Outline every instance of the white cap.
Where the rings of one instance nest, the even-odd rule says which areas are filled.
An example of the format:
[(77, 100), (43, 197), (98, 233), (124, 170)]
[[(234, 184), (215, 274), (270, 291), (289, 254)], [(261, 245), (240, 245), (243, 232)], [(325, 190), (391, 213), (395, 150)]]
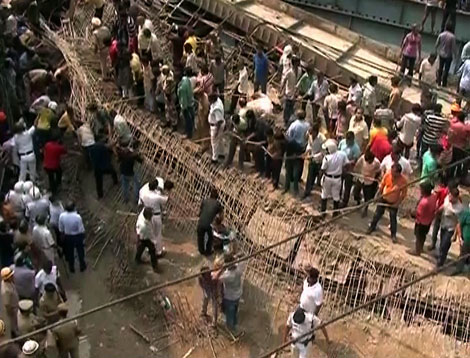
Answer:
[(91, 21), (92, 26), (95, 27), (100, 27), (101, 25), (101, 20), (99, 18), (95, 17), (93, 17)]
[(57, 102), (53, 101), (50, 101), (48, 105), (48, 108), (52, 110), (53, 111), (55, 111), (56, 110), (58, 106)]
[(38, 342), (37, 342), (33, 340), (28, 340), (23, 344), (22, 351), (24, 355), (32, 355), (38, 350), (39, 346)]
[(336, 141), (332, 139), (328, 139), (323, 145), (323, 149), (328, 151), (329, 154), (334, 154), (337, 150), (337, 145)]
[(37, 200), (41, 198), (41, 193), (39, 188), (35, 186), (33, 186), (30, 190), (29, 194), (33, 200)]
[(14, 191), (19, 194), (22, 194), (23, 193), (23, 189), (24, 183), (23, 181), (17, 181), (19, 182), (15, 183), (14, 187)]
[(24, 194), (29, 194), (30, 191), (33, 186), (33, 182), (31, 181), (25, 181), (23, 185), (23, 190)]

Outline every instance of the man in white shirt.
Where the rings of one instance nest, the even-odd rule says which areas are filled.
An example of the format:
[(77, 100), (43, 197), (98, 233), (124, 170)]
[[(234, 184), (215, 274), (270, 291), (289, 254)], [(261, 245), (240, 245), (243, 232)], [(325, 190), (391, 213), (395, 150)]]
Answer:
[(35, 126), (32, 126), (28, 129), (26, 129), (24, 124), (16, 123), (15, 128), (14, 143), (20, 159), (20, 167), (19, 180), (23, 182), (26, 178), (26, 175), (29, 174), (30, 180), (34, 182), (36, 179), (37, 174), (36, 171), (36, 159), (34, 151), (33, 142), (33, 135), (35, 131)]
[(5, 198), (5, 201), (10, 203), (18, 221), (19, 221), (23, 218), (25, 207), (25, 205), (22, 199), (24, 182), (23, 181), (19, 181), (14, 185), (13, 189), (8, 192)]
[(404, 156), (408, 159), (409, 158), (410, 150), (413, 145), (415, 137), (421, 124), (422, 118), (422, 107), (418, 104), (413, 104), (411, 112), (406, 114), (396, 123), (396, 127), (400, 130), (398, 138), (405, 150)]
[[(293, 311), (289, 316), (286, 325), (284, 336), (285, 343), (289, 339), (299, 339), (291, 345), (292, 353), (293, 357), (304, 358), (308, 357), (310, 342), (315, 339), (314, 330), (322, 324), (321, 320), (313, 314), (304, 310), (299, 306), (294, 313)], [(324, 326), (321, 329), (325, 337), (327, 344), (329, 344), (329, 336)]]
[(323, 157), (323, 145), (326, 140), (326, 138), (323, 134), (319, 132), (319, 124), (315, 124), (309, 128), (307, 136), (307, 147), (305, 152), (309, 161), (307, 181), (306, 180), (305, 191), (302, 198), (308, 197), (319, 176), (320, 172), (321, 165)]
[(350, 86), (348, 92), (348, 97), (347, 102), (354, 102), (358, 108), (359, 107), (360, 107), (362, 99), (363, 94), (362, 89), (356, 78), (352, 77), (350, 79)]
[(35, 277), (35, 288), (41, 297), (45, 290), (45, 285), (49, 283), (53, 284), (58, 291), (60, 289), (62, 292), (62, 288), (60, 282), (59, 273), (56, 266), (50, 261), (46, 261), (41, 270), (39, 270)]
[[(139, 191), (139, 206), (143, 206), (145, 208), (151, 208), (153, 214), (151, 219), (153, 231), (153, 237), (152, 241), (156, 249), (157, 256), (161, 257), (165, 254), (165, 250), (163, 246), (162, 237), (162, 216), (164, 212), (165, 206), (168, 200), (168, 196), (163, 194), (163, 189), (160, 189), (158, 180), (155, 180), (148, 183), (148, 190), (143, 190), (145, 186)], [(169, 181), (164, 182), (164, 188), (170, 191), (173, 187), (173, 183)]]
[(457, 73), (458, 74), (460, 79), (459, 82), (459, 93), (468, 101), (470, 97), (470, 59), (466, 59), (459, 69)]
[(324, 74), (320, 71), (317, 76), (317, 79), (313, 81), (308, 93), (311, 99), (313, 97), (312, 105), (313, 117), (315, 119), (317, 118), (320, 108), (323, 108), (324, 102), (328, 94), (329, 86), (328, 81), (324, 79)]
[(40, 215), (36, 217), (36, 224), (32, 231), (32, 240), (36, 247), (40, 248), (48, 261), (55, 262), (55, 251), (56, 245), (53, 237), (49, 229), (46, 225), (46, 215)]
[(77, 128), (76, 132), (79, 144), (82, 147), (83, 153), (87, 167), (90, 169), (92, 168), (90, 153), (92, 148), (95, 143), (95, 140), (93, 132), (89, 124), (85, 122), (81, 122), (80, 126)]
[(429, 85), (434, 85), (436, 84), (437, 76), (437, 64), (436, 57), (437, 57), (435, 53), (431, 53), (427, 58), (423, 60), (420, 66), (419, 77), (420, 80), (425, 83)]
[(384, 174), (391, 170), (392, 166), (396, 163), (400, 164), (402, 169), (402, 173), (405, 177), (409, 178), (413, 172), (410, 162), (406, 158), (401, 155), (402, 150), (399, 146), (395, 145), (393, 148), (392, 153), (388, 155), (382, 160), (380, 168), (383, 175)]
[(224, 110), (224, 106), (222, 101), (217, 94), (212, 93), (209, 96), (210, 109), (209, 110), (208, 120), (210, 127), (210, 134), (212, 150), (212, 163), (218, 163), (219, 157), (223, 157), (223, 134), (225, 126)]
[(234, 88), (233, 93), (231, 100), (230, 108), (229, 113), (234, 113), (236, 109), (239, 100), (242, 96), (245, 97), (248, 95), (249, 87), (249, 80), (248, 71), (245, 62), (241, 59), (238, 65), (239, 67), (239, 78)]
[(377, 101), (376, 86), (378, 82), (378, 77), (374, 75), (369, 77), (368, 82), (364, 86), (363, 90), (362, 107), (364, 110), (364, 116), (367, 123), (369, 127), (370, 127), (377, 105)]
[(289, 68), (283, 77), (281, 84), (281, 89), (280, 93), (283, 95), (284, 103), (284, 108), (283, 117), (285, 125), (287, 126), (291, 118), (294, 113), (295, 102), (296, 84), (296, 78), (295, 73), (292, 67)]
[[(332, 139), (328, 139), (323, 146), (327, 153), (323, 159), (321, 170), (323, 174), (321, 197), (321, 212), (325, 212), (327, 207), (327, 201), (329, 198), (333, 198), (333, 204), (334, 210), (338, 210), (339, 206), (340, 196), (342, 180), (341, 179), (344, 167), (349, 163), (346, 152), (338, 151), (336, 141)], [(334, 212), (333, 216), (339, 215), (338, 212)]]
[(319, 276), (319, 271), (313, 267), (309, 267), (307, 271), (308, 276), (304, 281), (303, 285), (303, 289), (300, 298), (300, 307), (306, 311), (317, 316), (323, 304), (323, 299), (324, 295), (322, 287), (318, 280)]
[(153, 32), (152, 34), (152, 29), (146, 26), (151, 26), (151, 23), (145, 22), (140, 31), (138, 35), (138, 41), (139, 57), (145, 57), (150, 58), (154, 61), (158, 59), (159, 51), (159, 45), (157, 37)]
[(155, 235), (153, 228), (152, 220), (153, 216), (152, 208), (146, 206), (139, 215), (136, 224), (137, 244), (137, 248), (135, 257), (135, 261), (142, 264), (141, 257), (145, 249), (147, 248), (150, 256), (152, 266), (154, 271), (158, 273), (158, 260), (157, 256), (154, 242), (153, 242)]

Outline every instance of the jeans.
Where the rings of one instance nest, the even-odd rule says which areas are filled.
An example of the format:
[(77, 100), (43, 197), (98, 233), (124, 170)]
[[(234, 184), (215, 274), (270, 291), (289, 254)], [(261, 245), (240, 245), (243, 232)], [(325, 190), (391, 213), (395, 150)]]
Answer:
[(455, 229), (441, 228), (440, 234), (441, 238), (440, 242), (439, 253), (437, 264), (438, 267), (443, 266), (446, 260), (449, 249), (450, 250), (453, 234), (454, 236)]
[[(465, 162), (458, 165), (454, 166), (453, 173), (453, 177), (456, 178), (461, 179), (465, 178), (466, 174), (466, 170), (467, 166)], [(463, 149), (458, 148), (454, 146), (453, 149), (452, 156), (452, 160), (451, 164), (453, 164), (465, 158), (466, 158), (467, 154)]]
[(85, 234), (79, 234), (77, 235), (64, 235), (64, 242), (66, 251), (65, 256), (68, 263), (70, 272), (75, 272), (74, 262), (75, 260), (75, 249), (77, 252), (80, 266), (80, 270), (83, 271), (86, 269), (85, 255), (84, 244)]
[(433, 227), (431, 239), (432, 239), (431, 246), (433, 248), (435, 248), (437, 242), (438, 234), (440, 230), (441, 221), (442, 215), (441, 213), (437, 213), (434, 219), (433, 226)]
[(447, 81), (449, 72), (452, 62), (452, 57), (448, 58), (439, 57), (439, 64), (437, 76), (437, 84), (440, 86), (446, 87), (447, 85)]
[(295, 104), (295, 100), (285, 98), (284, 109), (283, 116), (284, 122), (286, 125), (288, 124), (291, 117), (293, 116), (294, 112)]
[(414, 68), (416, 60), (416, 57), (411, 57), (404, 55), (403, 54), (401, 63), (400, 72), (401, 74), (405, 74), (405, 69), (408, 69), (408, 71), (407, 75), (411, 77), (412, 78), (413, 76)]
[(308, 196), (313, 188), (318, 177), (320, 172), (321, 164), (312, 160), (309, 162), (307, 179), (306, 183), (304, 196)]
[(293, 184), (293, 188), (296, 195), (299, 190), (299, 185), (300, 177), (302, 170), (304, 160), (300, 158), (294, 158), (292, 159), (287, 159), (285, 162), (285, 168), (286, 172), (285, 176), (285, 191), (289, 191), (291, 181)]
[[(465, 267), (465, 265), (470, 265), (470, 259), (468, 256), (467, 258), (462, 260), (458, 261), (454, 274), (458, 274), (463, 272)], [(470, 243), (466, 243), (464, 242), (460, 247), (460, 252), (459, 259), (470, 254)]]
[(238, 313), (239, 299), (235, 300), (231, 300), (224, 298), (222, 303), (224, 312), (226, 319), (226, 324), (228, 328), (232, 331), (234, 331), (235, 330), (238, 323), (238, 318), (237, 320)]
[[(360, 199), (361, 199), (360, 195), (361, 191), (362, 190), (364, 201), (364, 202), (368, 202), (374, 198), (378, 188), (378, 183), (374, 182), (370, 184), (365, 184), (362, 182), (358, 180), (355, 185), (353, 191), (354, 200), (358, 203), (360, 203)], [(368, 207), (369, 206), (365, 206), (364, 208), (364, 212), (367, 213)]]
[(130, 182), (132, 181), (134, 192), (134, 194), (136, 202), (138, 201), (139, 197), (139, 190), (140, 184), (136, 173), (134, 173), (133, 176), (129, 176), (122, 174), (121, 175), (121, 181), (123, 193), (124, 201), (127, 202), (129, 201), (129, 190)]
[(62, 178), (62, 170), (60, 167), (56, 169), (49, 169), (45, 168), (45, 170), (48, 176), (49, 183), (49, 187), (51, 191), (53, 194), (57, 192), (58, 188), (61, 184)]
[(193, 134), (194, 127), (194, 123), (195, 115), (194, 110), (192, 106), (189, 107), (184, 109), (182, 109), (182, 115), (184, 119), (185, 128), (185, 132), (188, 137), (188, 138), (192, 138)]
[(370, 225), (371, 230), (375, 230), (379, 221), (382, 217), (384, 215), (386, 207), (389, 211), (390, 225), (391, 236), (396, 238), (397, 230), (397, 216), (398, 208), (396, 207), (387, 207), (383, 205), (379, 205), (381, 204), (390, 205), (383, 199), (381, 199), (377, 204), (376, 210), (374, 216)]
[(137, 262), (141, 262), (141, 257), (145, 249), (146, 248), (147, 248), (150, 256), (152, 267), (155, 268), (157, 267), (158, 259), (157, 260), (156, 249), (154, 243), (149, 239), (141, 240), (139, 239), (137, 244), (137, 248), (135, 257), (135, 261)]
[(206, 228), (204, 227), (198, 227), (197, 230), (197, 237), (198, 249), (201, 254), (207, 256), (212, 254), (213, 234), (212, 229), (210, 226)]
[(218, 303), (216, 298), (212, 292), (210, 293), (205, 292), (207, 291), (203, 291), (203, 299), (201, 313), (203, 316), (207, 315), (207, 308), (210, 300), (211, 301), (213, 318), (213, 324), (217, 323), (218, 313)]
[(102, 169), (95, 169), (95, 179), (96, 187), (98, 198), (102, 198), (103, 196), (103, 176), (106, 174), (111, 175), (113, 180), (113, 183), (116, 185), (118, 182), (116, 171), (111, 167), (112, 168)]
[(261, 174), (264, 174), (265, 170), (265, 151), (264, 151), (262, 146), (256, 145), (251, 148), (251, 152), (253, 155), (255, 166), (256, 171)]

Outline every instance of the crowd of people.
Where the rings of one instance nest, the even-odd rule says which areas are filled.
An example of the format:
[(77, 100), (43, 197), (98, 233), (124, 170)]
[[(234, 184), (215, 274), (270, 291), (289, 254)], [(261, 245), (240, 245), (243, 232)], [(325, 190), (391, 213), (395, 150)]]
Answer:
[[(114, 80), (122, 98), (160, 116), (161, 125), (203, 143), (210, 142), (211, 161), (222, 170), (232, 165), (237, 149), (239, 169), (252, 159), (257, 176), (270, 181), (273, 190), (279, 188), (284, 167), (284, 193), (292, 192), (306, 201), (319, 186), (321, 214), (335, 216), (350, 205), (351, 193), (357, 206), (381, 196), (366, 232), (373, 233), (387, 208), (390, 215), (391, 240), (397, 242), (397, 213), (405, 198), (414, 169), (409, 157), (416, 155), (421, 194), (417, 204), (415, 218), (416, 255), (421, 255), (427, 235), (433, 226), (430, 250), (435, 250), (440, 237), (436, 265), (444, 266), (454, 236), (458, 238), (462, 256), (470, 254), (470, 209), (460, 199), (459, 186), (467, 181), (470, 128), (467, 118), (469, 110), (470, 57), (464, 49), (458, 100), (452, 104), (450, 116), (442, 114), (442, 106), (429, 96), (431, 85), (446, 85), (450, 62), (456, 58), (454, 30), (448, 25), (436, 42), (436, 52), (421, 62), (419, 75), (423, 86), (422, 99), (403, 114), (402, 83), (400, 76), (391, 77), (391, 96), (381, 99), (377, 89), (378, 77), (372, 76), (362, 85), (354, 76), (345, 91), (312, 65), (301, 62), (296, 45), (285, 44), (278, 64), (259, 43), (250, 65), (240, 57), (233, 73), (227, 72), (221, 40), (216, 30), (203, 39), (197, 38), (192, 27), (173, 25), (165, 35), (170, 43), (171, 53), (165, 53), (151, 20), (142, 15), (137, 5), (117, 0), (113, 3), (116, 22), (103, 22), (103, 2), (97, 2), (94, 16), (90, 24), (92, 49), (101, 62), (99, 70), (104, 80)], [(7, 329), (13, 338), (67, 317), (67, 299), (57, 267), (58, 258), (63, 257), (69, 272), (74, 274), (76, 256), (81, 273), (87, 269), (84, 246), (86, 229), (73, 201), (62, 202), (62, 158), (80, 148), (85, 168), (93, 171), (98, 199), (105, 196), (104, 176), (109, 175), (115, 185), (121, 180), (124, 201), (139, 208), (136, 225), (137, 246), (135, 261), (141, 264), (143, 251), (148, 250), (153, 271), (162, 272), (157, 260), (166, 254), (162, 239), (162, 221), (173, 185), (171, 181), (157, 178), (141, 187), (137, 164), (144, 160), (126, 119), (115, 110), (89, 102), (85, 118), (79, 118), (68, 99), (70, 93), (67, 66), (47, 63), (48, 53), (38, 53), (39, 30), (14, 10), (5, 5), (1, 10), (7, 22), (6, 43), (7, 88), (14, 100), (0, 115), (1, 142), (8, 186), (2, 205), (0, 228), (2, 295), (7, 321), (0, 324), (0, 335), (5, 339)], [(244, 264), (233, 264), (238, 252), (232, 247), (226, 250), (222, 242), (224, 256), (203, 267), (199, 283), (203, 291), (202, 314), (206, 318), (209, 300), (213, 308), (213, 325), (217, 323), (218, 307), (221, 303), (228, 328), (237, 335), (238, 307), (242, 295)], [(288, 318), (286, 335), (295, 338), (321, 323), (318, 315), (324, 293), (318, 282), (318, 271), (312, 268), (308, 274), (298, 308)], [(223, 207), (214, 188), (208, 199), (203, 200), (197, 227), (198, 251), (205, 256), (213, 255), (215, 235), (225, 231)], [(53, 329), (51, 335), (63, 357), (78, 357), (79, 326), (73, 321)], [(403, 43), (402, 75), (408, 67), (410, 77), (421, 56), (419, 31), (414, 27)], [(274, 68), (278, 71), (283, 124), (275, 120), (274, 106), (266, 91)], [(22, 342), (22, 355), (37, 355), (50, 335)], [(301, 357), (305, 357), (309, 339), (295, 344)], [(9, 344), (0, 349), (17, 358), (18, 346)], [(363, 205), (362, 218), (368, 217), (368, 205)], [(465, 269), (463, 260), (454, 273)], [(328, 200), (332, 200), (332, 210), (328, 210)], [(439, 56), (439, 68), (434, 67)]]

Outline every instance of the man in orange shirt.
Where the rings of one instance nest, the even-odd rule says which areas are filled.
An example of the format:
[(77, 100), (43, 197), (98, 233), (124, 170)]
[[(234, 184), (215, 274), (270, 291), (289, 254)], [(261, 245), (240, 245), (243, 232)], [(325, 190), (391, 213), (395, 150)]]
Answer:
[(391, 237), (393, 242), (397, 242), (396, 236), (397, 230), (397, 214), (400, 203), (405, 199), (407, 191), (407, 181), (405, 177), (402, 173), (402, 168), (400, 164), (396, 163), (392, 165), (392, 166), (390, 171), (385, 174), (381, 182), (378, 193), (382, 195), (382, 197), (377, 204), (376, 211), (367, 231), (367, 234), (371, 234), (376, 228), (379, 221), (385, 213), (385, 208), (389, 209)]

